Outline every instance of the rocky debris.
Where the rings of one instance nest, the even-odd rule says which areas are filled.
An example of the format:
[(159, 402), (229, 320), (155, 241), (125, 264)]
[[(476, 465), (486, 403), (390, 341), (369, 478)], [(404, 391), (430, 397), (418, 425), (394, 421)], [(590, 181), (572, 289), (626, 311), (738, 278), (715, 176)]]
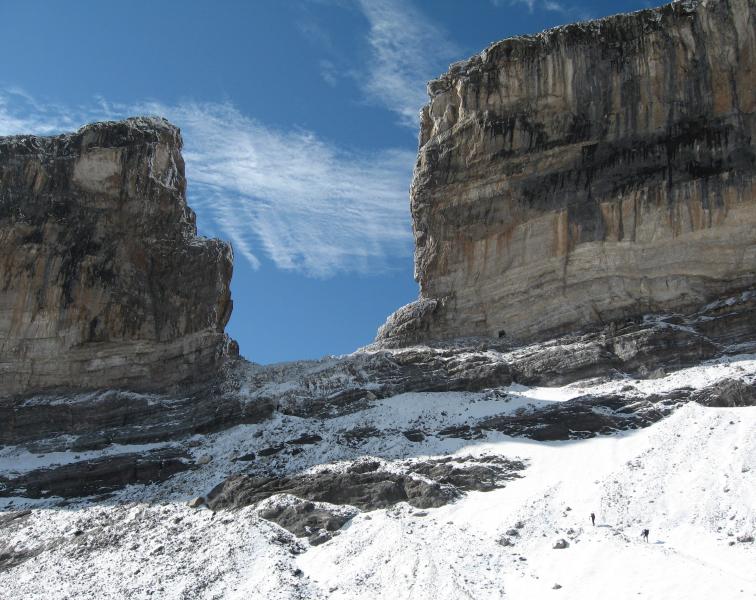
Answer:
[(379, 437), (381, 436), (381, 432), (373, 426), (358, 426), (351, 429), (341, 432), (341, 439), (346, 445), (353, 446), (358, 446), (366, 440), (370, 438)]
[(428, 84), (430, 100), (421, 113), (420, 145), (411, 191), (416, 273), (421, 298), (391, 316), (377, 334), (380, 345), (393, 347), (473, 336), (518, 341), (544, 339), (591, 324), (602, 324), (654, 312), (682, 310), (755, 285), (756, 220), (753, 71), (756, 39), (753, 27), (743, 26), (756, 18), (754, 2), (737, 0), (693, 1), (563, 27), (497, 42)]
[(380, 461), (372, 460), (369, 458), (365, 458), (357, 460), (347, 467), (347, 471), (350, 473), (367, 473), (374, 472), (381, 468), (382, 464)]
[(336, 505), (350, 505), (368, 511), (392, 506), (400, 502), (406, 502), (418, 508), (432, 508), (446, 505), (460, 495), (454, 488), (434, 482), (430, 483), (411, 476), (378, 470), (366, 472), (346, 471), (342, 472), (326, 469), (315, 472), (282, 477), (246, 475), (233, 475), (217, 486), (207, 496), (208, 505), (214, 510), (231, 509), (256, 504), (276, 494), (288, 494), (313, 502), (325, 502)]
[(32, 510), (26, 509), (27, 510), (11, 511), (0, 514), (0, 573), (13, 568), (41, 553), (45, 548), (45, 543), (32, 546), (19, 543), (13, 541), (15, 533), (26, 525), (26, 521), (32, 514)]
[(754, 538), (752, 535), (748, 534), (744, 534), (736, 537), (737, 541), (741, 543), (752, 543), (754, 542)]
[(0, 530), (6, 533), (9, 525), (17, 525), (22, 522), (32, 514), (32, 510), (26, 509), (25, 510), (15, 511), (11, 511), (4, 514), (0, 514)]
[(282, 451), (286, 447), (283, 445), (274, 446), (261, 449), (256, 453), (260, 457), (267, 457), (275, 455)]
[[(692, 364), (696, 364), (721, 352), (718, 345), (689, 325), (698, 315), (686, 320), (681, 317), (683, 325), (672, 325), (663, 321), (613, 323), (598, 330), (594, 330), (583, 335), (568, 335), (542, 345), (532, 345), (518, 350), (516, 358), (511, 364), (514, 380), (527, 385), (558, 385), (585, 378), (603, 376), (615, 370), (645, 378), (655, 371), (662, 369), (674, 370)], [(753, 325), (756, 332), (756, 317)]]
[(200, 496), (194, 498), (187, 503), (187, 505), (191, 508), (198, 508), (206, 504), (206, 500), (204, 497)]
[(424, 441), (425, 435), (421, 430), (409, 430), (402, 432), (405, 438), (410, 441), (418, 443)]
[(315, 434), (302, 434), (301, 436), (295, 439), (289, 440), (285, 443), (291, 445), (307, 445), (316, 444), (322, 440), (322, 436)]
[(643, 428), (656, 422), (668, 415), (676, 408), (685, 403), (694, 401), (709, 406), (752, 406), (756, 381), (724, 380), (696, 391), (689, 388), (679, 388), (668, 392), (640, 397), (631, 386), (621, 393), (605, 395), (585, 395), (570, 400), (533, 408), (526, 411), (483, 418), (471, 424), (443, 428), (436, 433), (440, 436), (470, 440), (484, 438), (486, 431), (497, 431), (514, 437), (525, 437), (538, 441), (555, 441), (573, 439), (583, 439), (625, 430)]
[(347, 505), (368, 511), (392, 506), (400, 502), (407, 502), (415, 508), (435, 508), (456, 500), (466, 491), (487, 491), (504, 486), (506, 482), (519, 477), (526, 466), (523, 462), (496, 456), (464, 456), (399, 462), (391, 465), (368, 458), (354, 461), (343, 470), (324, 469), (291, 476), (252, 475), (248, 474), (233, 475), (215, 488), (207, 496), (208, 505), (214, 510), (228, 509), (257, 504), (273, 496), (286, 494), (311, 502), (322, 502), (340, 506)]
[(250, 462), (255, 460), (256, 456), (254, 452), (251, 452), (234, 458), (232, 462)]
[(12, 478), (0, 477), (0, 497), (23, 496), (29, 498), (43, 498), (56, 497), (71, 498), (105, 494), (131, 484), (144, 484), (164, 481), (177, 473), (193, 468), (187, 453), (179, 447), (168, 447), (141, 453), (130, 453), (103, 457), (93, 460), (78, 461), (60, 466), (34, 470)]
[(480, 436), (484, 430), (494, 430), (513, 436), (527, 437), (539, 441), (551, 441), (587, 438), (622, 430), (639, 428), (655, 422), (671, 411), (672, 407), (665, 406), (660, 402), (656, 405), (649, 406), (647, 402), (638, 402), (637, 398), (614, 395), (599, 397), (586, 396), (574, 399), (519, 415), (503, 415), (483, 419), (470, 429)]
[[(473, 347), (457, 348), (439, 348), (418, 347), (395, 351), (374, 351), (358, 352), (340, 359), (328, 359), (262, 368), (245, 377), (245, 387), (258, 390), (259, 397), (268, 398), (275, 395), (279, 408), (283, 413), (305, 417), (326, 418), (367, 409), (374, 400), (408, 392), (451, 391), (475, 391), (510, 384), (512, 379), (508, 364), (490, 353)], [(297, 385), (278, 392), (277, 384), (296, 381)]]
[(412, 463), (408, 468), (410, 473), (419, 474), (439, 483), (453, 486), (460, 491), (488, 491), (505, 486), (506, 481), (522, 477), (518, 474), (527, 467), (522, 461), (512, 460), (497, 456), (485, 456), (483, 457), (446, 457), (438, 459), (433, 459)]
[(551, 548), (556, 549), (565, 549), (569, 547), (569, 543), (566, 539), (561, 538), (557, 540), (556, 540)]
[(466, 439), (473, 435), (482, 436), (485, 431), (495, 430), (509, 435), (525, 437), (538, 441), (554, 441), (572, 439), (582, 439), (609, 434), (619, 431), (645, 427), (668, 415), (677, 407), (683, 403), (694, 400), (693, 394), (684, 390), (676, 390), (663, 395), (654, 395), (644, 398), (631, 395), (584, 396), (520, 414), (495, 416), (483, 419), (471, 426)]
[(0, 572), (9, 570), (38, 555), (45, 550), (44, 544), (31, 548), (7, 544), (0, 544)]
[(358, 513), (358, 511), (347, 507), (335, 506), (320, 502), (316, 503), (289, 496), (277, 497), (274, 502), (268, 502), (265, 507), (261, 507), (258, 513), (261, 517), (274, 522), (286, 529), (298, 537), (307, 537), (311, 546), (319, 545), (327, 541)]
[(516, 528), (511, 528), (506, 531), (506, 535), (507, 535), (511, 537), (519, 537), (520, 533), (519, 532)]
[[(126, 444), (159, 442), (197, 433), (207, 433), (238, 424), (262, 422), (272, 416), (276, 405), (270, 398), (243, 399), (238, 393), (230, 376), (231, 381), (214, 380), (210, 383), (182, 389), (180, 394), (147, 394), (114, 390), (108, 390), (84, 394), (41, 395), (22, 398), (0, 398), (0, 444), (22, 444), (48, 451), (62, 449), (87, 450), (103, 448), (111, 444)], [(244, 364), (240, 360), (236, 368), (243, 368)]]
[(444, 437), (451, 437), (469, 440), (482, 438), (483, 435), (480, 429), (475, 429), (469, 425), (465, 424), (466, 425), (459, 425), (446, 427), (438, 431), (438, 435)]
[(230, 341), (223, 331), (231, 313), (230, 282), (232, 271), (232, 252), (229, 243), (198, 237), (194, 215), (187, 203), (180, 131), (162, 118), (133, 118), (122, 121), (90, 124), (74, 133), (52, 137), (17, 136), (0, 138), (0, 332), (0, 397), (42, 392), (115, 388), (163, 391), (178, 383), (201, 380), (215, 374), (229, 352)]
[(749, 383), (740, 380), (726, 379), (704, 389), (694, 395), (695, 401), (706, 406), (719, 407), (733, 407), (756, 406), (756, 382), (753, 381)]

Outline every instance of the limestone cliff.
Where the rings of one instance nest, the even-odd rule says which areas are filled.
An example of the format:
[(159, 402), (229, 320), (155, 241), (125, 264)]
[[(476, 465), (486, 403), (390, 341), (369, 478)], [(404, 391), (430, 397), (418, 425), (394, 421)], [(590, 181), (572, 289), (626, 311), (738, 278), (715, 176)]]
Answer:
[(557, 28), (544, 33), (500, 41), (429, 84), (430, 103), (422, 110), (419, 154), (410, 196), (416, 246), (415, 273), (420, 285), (420, 300), (396, 312), (379, 332), (378, 341), (387, 346), (467, 336), (495, 336), (521, 341), (545, 337), (593, 323), (606, 322), (650, 312), (688, 307), (756, 284), (756, 199), (754, 134), (756, 31), (755, 0), (682, 1), (656, 9)]
[(229, 342), (223, 330), (232, 309), (229, 285), (232, 272), (232, 252), (228, 243), (197, 237), (194, 212), (186, 204), (182, 141), (178, 129), (161, 119), (134, 118), (119, 122), (95, 123), (73, 134), (50, 137), (23, 136), (0, 138), (0, 397), (43, 390), (118, 387), (157, 389), (211, 374), (225, 354)]

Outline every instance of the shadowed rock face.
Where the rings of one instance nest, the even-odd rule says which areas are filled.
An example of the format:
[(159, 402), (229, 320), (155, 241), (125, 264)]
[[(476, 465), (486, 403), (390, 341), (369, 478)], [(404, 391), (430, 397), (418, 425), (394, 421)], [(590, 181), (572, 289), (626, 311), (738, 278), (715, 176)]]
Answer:
[(224, 328), (232, 309), (229, 286), (232, 272), (232, 248), (225, 242), (197, 237), (194, 212), (186, 204), (182, 140), (178, 129), (161, 119), (136, 118), (118, 122), (96, 123), (71, 134), (48, 138), (27, 136), (0, 138), (0, 397), (51, 390), (126, 387), (133, 389), (158, 389), (213, 373), (229, 347)]
[(541, 34), (500, 41), (429, 84), (430, 103), (423, 109), (419, 153), (410, 197), (416, 246), (415, 273), (420, 285), (420, 300), (396, 312), (378, 333), (378, 341), (390, 347), (467, 336), (503, 337), (517, 341), (542, 339), (583, 326), (662, 310), (682, 310), (756, 283), (756, 199), (754, 135), (756, 28), (755, 0), (723, 0), (716, 2), (682, 1), (658, 9), (562, 27)]

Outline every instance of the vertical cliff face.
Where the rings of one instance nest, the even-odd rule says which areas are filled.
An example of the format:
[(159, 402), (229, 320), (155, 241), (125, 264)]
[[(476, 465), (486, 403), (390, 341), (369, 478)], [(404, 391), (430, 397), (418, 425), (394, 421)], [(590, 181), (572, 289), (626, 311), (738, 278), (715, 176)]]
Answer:
[(212, 373), (223, 357), (229, 341), (223, 330), (231, 312), (230, 285), (233, 252), (227, 243), (196, 236), (195, 215), (186, 204), (182, 141), (178, 129), (161, 119), (138, 118), (86, 126), (74, 134), (46, 138), (25, 136), (0, 138), (0, 396), (68, 388), (127, 387), (136, 389), (161, 388)]
[(541, 34), (500, 41), (429, 84), (430, 103), (422, 110), (419, 154), (410, 197), (416, 246), (415, 266), (421, 299), (395, 313), (379, 332), (379, 342), (396, 345), (464, 336), (496, 336), (519, 340), (539, 338), (591, 323), (691, 305), (756, 284), (756, 200), (754, 134), (756, 30), (755, 0), (682, 1), (656, 9), (558, 28)]

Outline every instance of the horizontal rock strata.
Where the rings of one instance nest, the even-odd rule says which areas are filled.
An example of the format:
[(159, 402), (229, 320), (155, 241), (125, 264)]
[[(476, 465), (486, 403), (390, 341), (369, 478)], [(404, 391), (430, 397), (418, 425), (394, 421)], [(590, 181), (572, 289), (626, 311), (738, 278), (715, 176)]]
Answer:
[[(0, 399), (0, 445), (24, 444), (34, 452), (98, 450), (112, 444), (140, 444), (177, 439), (197, 433), (208, 433), (241, 424), (259, 423), (281, 414), (305, 418), (327, 419), (368, 409), (376, 400), (412, 392), (481, 391), (501, 389), (513, 383), (538, 386), (562, 385), (588, 378), (608, 378), (623, 373), (641, 378), (654, 377), (721, 356), (756, 353), (756, 290), (720, 300), (687, 315), (669, 314), (631, 321), (515, 348), (505, 342), (449, 345), (441, 348), (421, 347), (361, 352), (343, 357), (266, 366), (253, 365), (242, 360), (229, 362), (215, 381), (182, 390), (182, 396), (115, 391)], [(629, 398), (590, 398), (565, 411), (555, 410), (548, 416), (549, 425), (574, 420), (572, 415), (591, 411), (595, 400), (606, 403), (612, 411), (637, 400)], [(321, 442), (320, 435), (311, 434), (277, 440), (275, 446), (259, 449), (260, 456), (286, 454), (285, 448), (299, 448)], [(382, 432), (367, 423), (340, 433), (341, 442), (354, 447)], [(599, 431), (641, 425), (630, 420), (603, 419)], [(546, 424), (539, 415), (534, 421), (516, 420), (511, 424), (520, 436), (530, 427)], [(429, 432), (406, 430), (403, 436), (420, 442)], [(744, 403), (737, 390), (727, 396), (728, 405)], [(593, 427), (581, 416), (581, 429)], [(700, 399), (708, 404), (725, 400)]]
[(120, 122), (95, 123), (71, 134), (54, 137), (21, 136), (0, 138), (0, 397), (50, 390), (107, 388), (159, 389), (216, 372), (229, 344), (223, 329), (231, 313), (230, 284), (233, 256), (228, 243), (197, 237), (194, 212), (186, 204), (182, 141), (178, 129), (161, 119), (135, 118)]
[(498, 42), (429, 84), (430, 103), (422, 111), (420, 147), (410, 195), (416, 246), (415, 274), (420, 286), (420, 300), (394, 313), (379, 332), (378, 341), (388, 347), (468, 336), (501, 337), (519, 342), (545, 338), (593, 323), (603, 323), (651, 312), (679, 310), (752, 286), (756, 280), (756, 195), (754, 135), (756, 31), (755, 0), (723, 0), (715, 2), (683, 1), (655, 9), (557, 28), (543, 33)]

